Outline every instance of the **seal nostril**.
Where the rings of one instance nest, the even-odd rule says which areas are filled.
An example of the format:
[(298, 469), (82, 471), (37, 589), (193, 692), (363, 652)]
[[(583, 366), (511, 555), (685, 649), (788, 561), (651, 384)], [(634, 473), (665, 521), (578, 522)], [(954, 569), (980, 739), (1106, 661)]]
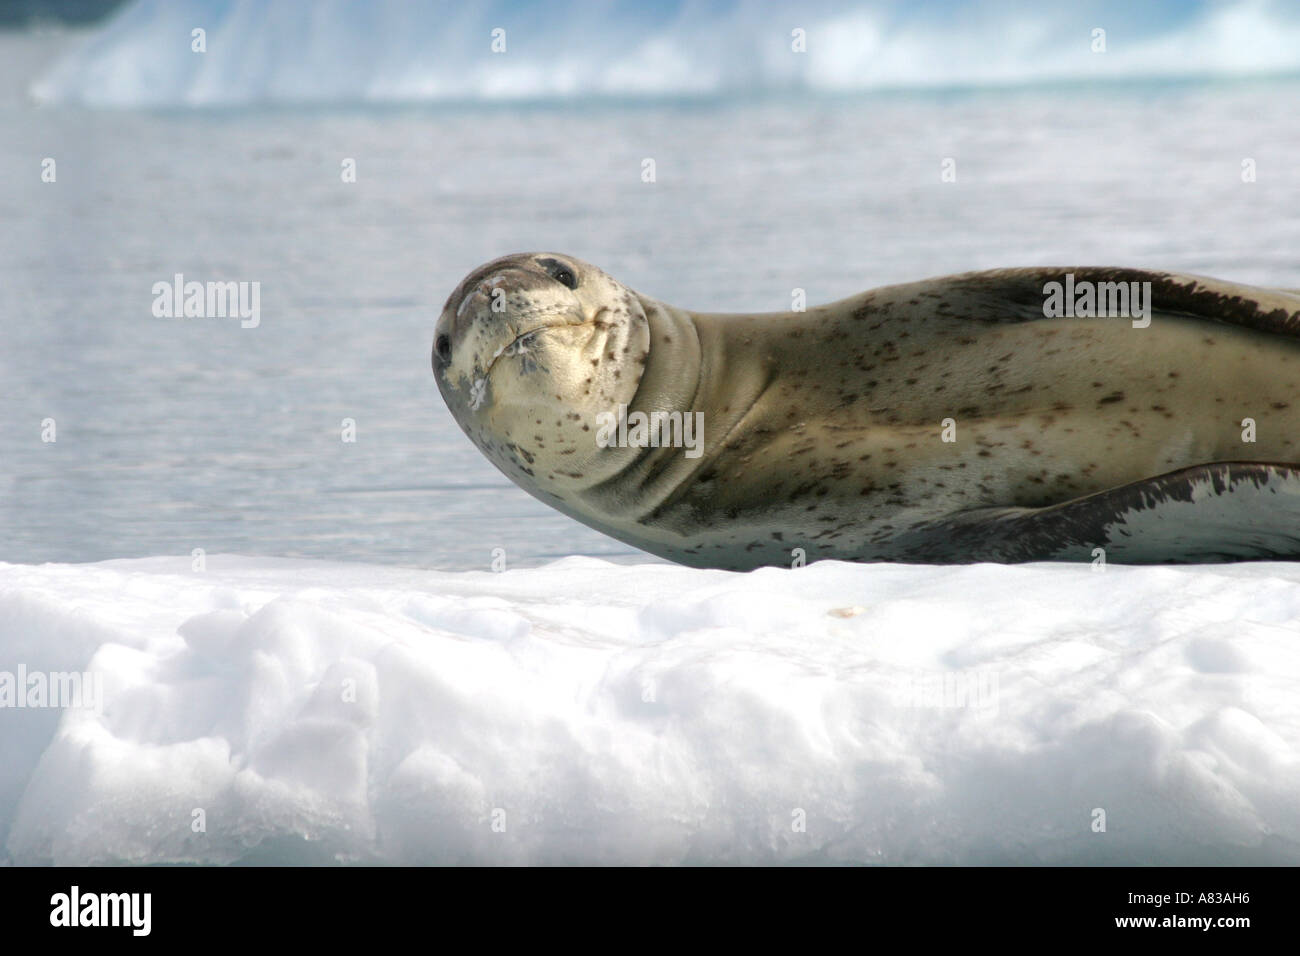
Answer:
[(435, 346), (435, 350), (440, 360), (444, 362), (449, 362), (451, 357), (451, 349), (449, 337), (445, 334), (441, 334), (436, 337)]

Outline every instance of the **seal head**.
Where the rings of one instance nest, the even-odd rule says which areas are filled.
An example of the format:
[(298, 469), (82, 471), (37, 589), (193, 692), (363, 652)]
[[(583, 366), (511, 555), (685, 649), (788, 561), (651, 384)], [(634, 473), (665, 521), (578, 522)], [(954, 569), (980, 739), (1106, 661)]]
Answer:
[(552, 252), (506, 255), (475, 270), (453, 291), (436, 323), (431, 361), (439, 390), (458, 424), (487, 457), (512, 479), (534, 493), (539, 488), (558, 492), (591, 486), (616, 473), (622, 463), (594, 440), (593, 423), (600, 412), (632, 401), (649, 353), (650, 331), (643, 304), (633, 292), (597, 268), (572, 257)]

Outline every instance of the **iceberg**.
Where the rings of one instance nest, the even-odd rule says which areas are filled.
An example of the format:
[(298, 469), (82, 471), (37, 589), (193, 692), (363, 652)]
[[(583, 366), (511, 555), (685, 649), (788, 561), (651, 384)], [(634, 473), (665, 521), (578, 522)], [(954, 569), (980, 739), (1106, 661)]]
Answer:
[(135, 0), (80, 43), (31, 86), (37, 101), (111, 107), (227, 106), (268, 103), (377, 103), (715, 96), (786, 91), (845, 93), (865, 90), (1038, 83), (1062, 80), (1261, 75), (1300, 71), (1300, 10), (1277, 1), (1237, 0), (1216, 4), (1172, 2), (1140, 5), (1104, 0), (1084, 11), (1051, 7), (1023, 0), (978, 5), (900, 0), (771, 4), (754, 0), (663, 0), (645, 5), (594, 0), (500, 0), (466, 5), (452, 0), (297, 3), (292, 0)]

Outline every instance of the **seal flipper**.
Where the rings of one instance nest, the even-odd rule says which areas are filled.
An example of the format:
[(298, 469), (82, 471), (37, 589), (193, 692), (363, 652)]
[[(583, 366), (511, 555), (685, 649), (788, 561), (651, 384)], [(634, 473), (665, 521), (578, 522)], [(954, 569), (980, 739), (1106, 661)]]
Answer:
[(1107, 562), (1127, 564), (1198, 563), (1252, 560), (1300, 560), (1300, 465), (1245, 462), (1220, 462), (1194, 466), (1048, 507), (980, 509), (916, 527), (894, 539), (902, 560), (941, 563), (1093, 560), (1095, 548), (1103, 548)]

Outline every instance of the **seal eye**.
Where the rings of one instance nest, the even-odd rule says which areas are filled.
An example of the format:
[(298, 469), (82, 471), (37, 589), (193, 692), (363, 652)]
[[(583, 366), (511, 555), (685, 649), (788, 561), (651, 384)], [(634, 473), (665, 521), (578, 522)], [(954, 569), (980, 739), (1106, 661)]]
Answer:
[(551, 277), (569, 289), (576, 289), (578, 282), (576, 275), (569, 267), (553, 259), (543, 259), (538, 262), (544, 266)]
[(444, 362), (449, 362), (451, 355), (450, 341), (448, 335), (441, 334), (436, 337), (435, 348), (438, 358)]

